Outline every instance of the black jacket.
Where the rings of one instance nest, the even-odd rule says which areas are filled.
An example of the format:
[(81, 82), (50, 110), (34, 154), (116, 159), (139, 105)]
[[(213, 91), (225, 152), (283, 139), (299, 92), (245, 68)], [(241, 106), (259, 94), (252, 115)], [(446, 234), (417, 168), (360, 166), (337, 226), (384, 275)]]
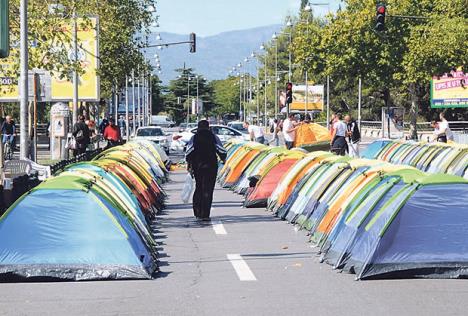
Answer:
[(347, 124), (347, 131), (352, 133), (352, 134), (349, 138), (349, 139), (352, 143), (356, 143), (360, 141), (361, 140), (361, 136), (357, 122), (354, 120)]
[[(83, 122), (77, 122), (74, 126), (73, 131), (73, 135), (76, 139), (77, 146), (80, 148), (85, 148), (90, 142), (90, 132), (88, 126)], [(83, 131), (83, 136), (79, 138), (77, 136), (79, 132), (79, 131)]]
[(209, 130), (199, 130), (192, 138), (189, 143), (187, 147), (186, 160), (190, 167), (194, 170), (204, 169), (209, 168), (217, 168), (217, 161), (218, 163), (217, 155), (223, 162), (226, 158), (226, 151), (218, 137)]

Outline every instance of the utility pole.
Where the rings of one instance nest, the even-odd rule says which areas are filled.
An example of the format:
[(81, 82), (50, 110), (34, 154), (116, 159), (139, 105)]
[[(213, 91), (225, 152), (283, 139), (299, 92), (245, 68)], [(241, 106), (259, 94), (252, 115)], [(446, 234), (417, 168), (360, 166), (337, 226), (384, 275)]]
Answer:
[(327, 76), (327, 111), (326, 109), (327, 117), (327, 127), (329, 130), (330, 126), (330, 76)]
[(308, 71), (306, 68), (305, 75), (305, 85), (306, 89), (305, 94), (305, 113), (307, 116), (308, 112), (308, 98), (309, 94), (308, 77)]
[(152, 78), (150, 73), (149, 78), (149, 97), (148, 112), (148, 116), (149, 124), (151, 124), (152, 108), (152, 104), (153, 100), (152, 95), (153, 90), (152, 83)]
[(135, 72), (133, 68), (132, 71), (132, 131), (134, 136), (136, 132), (136, 116), (135, 97)]
[(190, 88), (190, 75), (191, 74), (187, 73), (187, 127), (190, 121)]
[[(77, 19), (76, 4), (76, 0), (73, 3), (73, 61), (76, 65), (75, 64), (76, 68), (79, 62), (78, 59), (78, 30)], [(75, 68), (73, 72), (73, 111), (72, 116), (73, 126), (77, 122), (78, 114), (78, 91), (79, 81), (77, 69)]]
[(239, 120), (242, 121), (243, 121), (242, 114), (242, 76), (240, 72), (239, 74), (239, 106)]
[(359, 84), (358, 107), (358, 124), (359, 132), (361, 129), (361, 117), (362, 99), (362, 80), (360, 76), (359, 80)]
[(140, 79), (139, 68), (138, 66), (137, 83), (137, 126), (138, 128), (141, 127), (140, 121), (141, 115), (141, 106), (140, 89)]
[(275, 106), (274, 104), (275, 110), (275, 117), (277, 120), (278, 116), (278, 43), (276, 40), (275, 47), (275, 79), (274, 77), (275, 83)]
[(126, 129), (126, 135), (128, 141), (129, 139), (129, 96), (128, 79), (128, 75), (126, 75), (125, 80), (125, 103)]
[(20, 159), (26, 159), (29, 155), (27, 123), (28, 119), (28, 95), (29, 91), (28, 82), (28, 70), (29, 66), (28, 57), (28, 37), (27, 12), (28, 0), (21, 0), (20, 3)]
[(267, 76), (268, 76), (267, 69), (267, 56), (265, 53), (265, 59), (264, 74), (265, 78), (264, 76), (264, 124), (266, 131), (267, 129), (267, 89), (267, 85), (268, 81)]

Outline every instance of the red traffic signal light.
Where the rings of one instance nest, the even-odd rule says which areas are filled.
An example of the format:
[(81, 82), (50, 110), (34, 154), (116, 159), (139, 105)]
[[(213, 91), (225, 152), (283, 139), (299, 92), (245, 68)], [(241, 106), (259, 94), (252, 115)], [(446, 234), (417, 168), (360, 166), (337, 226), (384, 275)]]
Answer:
[(376, 11), (376, 21), (375, 30), (379, 32), (381, 32), (385, 30), (385, 24), (386, 10), (386, 6), (383, 4), (377, 4)]

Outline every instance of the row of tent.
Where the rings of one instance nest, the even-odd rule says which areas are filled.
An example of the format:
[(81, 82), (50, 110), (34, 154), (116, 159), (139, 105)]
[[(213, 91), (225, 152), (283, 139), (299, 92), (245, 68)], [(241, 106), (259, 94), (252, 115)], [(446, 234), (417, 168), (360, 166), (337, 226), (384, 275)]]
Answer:
[(108, 149), (91, 161), (71, 165), (58, 175), (48, 179), (16, 201), (0, 219), (0, 281), (6, 282), (17, 281), (99, 280), (110, 279), (151, 279), (157, 270), (156, 251), (156, 243), (152, 234), (151, 225), (158, 211), (163, 208), (166, 195), (161, 186), (167, 180), (166, 155), (159, 146), (147, 141), (139, 141)]
[(460, 176), (468, 180), (468, 146), (460, 144), (428, 143), (423, 143), (407, 141), (378, 140), (369, 145), (362, 156), (365, 158), (383, 160), (392, 163), (412, 166), (420, 170), (431, 173), (445, 173)]
[(468, 184), (467, 180), (454, 175), (425, 173), (411, 166), (395, 165), (383, 161), (335, 156), (328, 152), (305, 153), (299, 150), (287, 150), (279, 148), (268, 148), (257, 144), (237, 142), (229, 145), (228, 159), (220, 171), (218, 180), (222, 186), (245, 195), (245, 207), (266, 207), (274, 214), (308, 232), (311, 242), (318, 247), (321, 260), (340, 270), (356, 274), (357, 279), (424, 277), (429, 278), (468, 278)]

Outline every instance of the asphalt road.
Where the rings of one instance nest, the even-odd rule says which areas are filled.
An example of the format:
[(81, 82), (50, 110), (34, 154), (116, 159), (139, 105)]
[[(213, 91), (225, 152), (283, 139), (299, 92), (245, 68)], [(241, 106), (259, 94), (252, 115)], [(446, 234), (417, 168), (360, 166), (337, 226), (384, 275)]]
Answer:
[(0, 315), (243, 315), (462, 315), (466, 315), (468, 304), (468, 280), (403, 280), (381, 281), (354, 281), (354, 276), (335, 272), (327, 265), (319, 263), (313, 248), (307, 242), (304, 232), (294, 230), (292, 226), (273, 217), (263, 209), (242, 209), (240, 197), (222, 189), (216, 189), (212, 224), (199, 224), (193, 219), (190, 205), (183, 204), (179, 197), (185, 175), (180, 172), (172, 175), (172, 182), (165, 187), (170, 196), (169, 207), (158, 217), (154, 228), (160, 247), (160, 272), (157, 279), (150, 281), (130, 281), (63, 283), (0, 284)]

